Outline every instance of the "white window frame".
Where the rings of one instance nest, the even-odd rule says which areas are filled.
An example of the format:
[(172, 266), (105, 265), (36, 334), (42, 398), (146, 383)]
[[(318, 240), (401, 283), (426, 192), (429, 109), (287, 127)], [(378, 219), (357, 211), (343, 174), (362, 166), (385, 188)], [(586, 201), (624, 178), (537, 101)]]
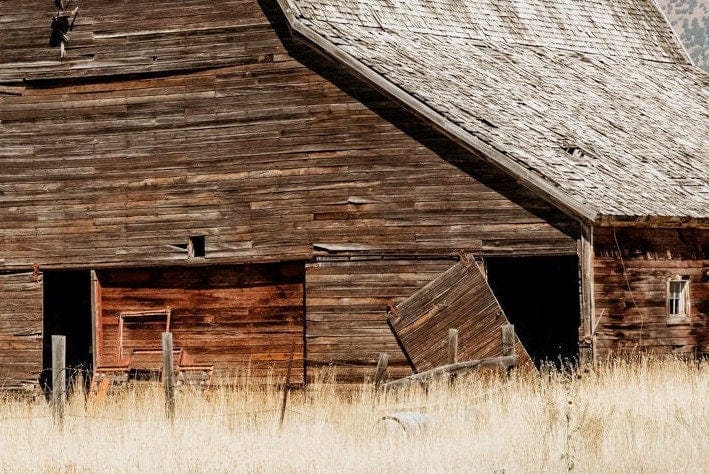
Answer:
[[(691, 312), (690, 287), (690, 282), (689, 277), (678, 276), (671, 278), (667, 281), (667, 301), (666, 305), (668, 318), (668, 323), (681, 323), (689, 321)], [(678, 292), (675, 288), (679, 286)]]

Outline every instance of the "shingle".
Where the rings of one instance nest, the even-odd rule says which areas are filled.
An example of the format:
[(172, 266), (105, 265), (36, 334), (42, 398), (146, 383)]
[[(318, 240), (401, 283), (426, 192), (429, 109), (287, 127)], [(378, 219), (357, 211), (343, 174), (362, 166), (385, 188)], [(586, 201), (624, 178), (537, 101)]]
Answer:
[[(589, 203), (600, 215), (709, 217), (709, 75), (688, 64), (668, 25), (651, 0), (523, 0), (465, 2), (461, 0), (343, 0), (331, 3), (324, 0), (288, 0), (307, 12), (299, 19), (332, 43), (343, 44), (348, 53), (440, 114), (549, 181), (579, 202)], [(561, 144), (569, 139), (595, 152), (585, 161), (573, 160)]]

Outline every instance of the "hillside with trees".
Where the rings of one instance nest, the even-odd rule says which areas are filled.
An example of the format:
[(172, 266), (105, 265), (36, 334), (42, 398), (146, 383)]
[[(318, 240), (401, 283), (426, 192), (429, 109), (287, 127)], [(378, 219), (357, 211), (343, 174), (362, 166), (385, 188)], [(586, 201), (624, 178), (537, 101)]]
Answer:
[(705, 70), (709, 71), (709, 42), (708, 38), (709, 24), (709, 1), (705, 0), (660, 0), (660, 3), (664, 9), (675, 30), (681, 38), (687, 50), (697, 66), (701, 67)]

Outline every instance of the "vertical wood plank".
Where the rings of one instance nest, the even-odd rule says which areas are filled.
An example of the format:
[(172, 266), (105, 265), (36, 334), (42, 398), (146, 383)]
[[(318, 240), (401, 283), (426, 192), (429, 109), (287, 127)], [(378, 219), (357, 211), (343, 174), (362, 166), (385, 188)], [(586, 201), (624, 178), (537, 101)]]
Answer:
[(594, 284), (593, 280), (594, 276), (593, 263), (593, 230), (589, 225), (582, 224), (578, 253), (579, 257), (581, 292), (580, 290), (581, 313), (581, 322), (579, 330), (579, 355), (581, 363), (593, 363), (595, 360), (595, 353), (593, 339), (594, 315)]
[(99, 282), (95, 269), (90, 271), (91, 291), (91, 314), (92, 336), (92, 343), (91, 347), (92, 353), (92, 362), (94, 370), (99, 366), (100, 362), (100, 305)]
[(283, 426), (287, 404), (288, 396), (290, 388), (290, 382), (292, 367), (295, 352), (296, 342), (294, 338), (287, 367), (285, 382), (283, 389), (283, 393), (279, 421), (279, 428)]
[(458, 329), (450, 328), (448, 336), (448, 344), (449, 364), (454, 364), (458, 362), (458, 337), (459, 333)]
[(166, 414), (169, 419), (174, 419), (175, 404), (174, 389), (174, 376), (173, 353), (173, 340), (172, 333), (168, 332), (163, 332), (162, 337), (163, 373), (163, 380), (165, 392)]
[(52, 404), (54, 419), (59, 426), (63, 426), (66, 398), (66, 337), (59, 335), (53, 335), (51, 339), (52, 343)]
[(508, 324), (501, 327), (502, 351), (502, 356), (515, 356), (515, 342), (516, 338), (514, 329), (514, 325)]
[(382, 382), (384, 382), (386, 378), (386, 373), (388, 365), (389, 359), (389, 354), (383, 352), (379, 354), (379, 356), (375, 376), (374, 378), (375, 390), (378, 390)]

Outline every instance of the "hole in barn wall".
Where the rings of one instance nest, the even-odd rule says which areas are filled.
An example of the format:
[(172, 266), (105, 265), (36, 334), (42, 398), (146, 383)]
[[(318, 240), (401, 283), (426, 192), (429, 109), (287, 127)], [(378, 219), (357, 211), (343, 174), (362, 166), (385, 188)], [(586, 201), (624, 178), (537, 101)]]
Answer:
[(188, 250), (188, 258), (202, 258), (206, 257), (206, 245), (205, 236), (201, 235), (199, 236), (190, 236), (187, 248)]

